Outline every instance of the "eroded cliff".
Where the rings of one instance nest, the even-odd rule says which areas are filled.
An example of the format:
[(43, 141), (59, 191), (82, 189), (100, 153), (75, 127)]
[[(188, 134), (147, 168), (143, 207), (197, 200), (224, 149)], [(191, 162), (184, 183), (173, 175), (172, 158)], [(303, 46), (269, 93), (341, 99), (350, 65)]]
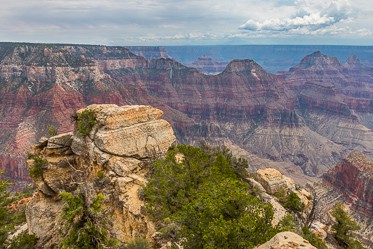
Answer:
[[(30, 232), (40, 239), (36, 247), (45, 248), (61, 248), (61, 238), (66, 237), (68, 225), (63, 211), (66, 204), (61, 198), (61, 192), (67, 192), (83, 198), (85, 208), (94, 203), (94, 197), (101, 193), (104, 197), (104, 218), (109, 223), (105, 226), (109, 233), (109, 237), (117, 239), (122, 242), (127, 242), (137, 237), (144, 237), (151, 240), (155, 230), (154, 225), (142, 212), (143, 201), (138, 196), (140, 188), (147, 182), (145, 175), (151, 170), (147, 166), (149, 162), (164, 154), (175, 140), (174, 134), (170, 124), (161, 118), (163, 111), (148, 106), (91, 105), (76, 112), (78, 120), (73, 133), (66, 133), (42, 140), (34, 148), (27, 163), (30, 168), (39, 173), (33, 177), (36, 190), (32, 199), (28, 204), (26, 212), (28, 228)], [(94, 124), (91, 130), (82, 136), (78, 119), (87, 113), (92, 113), (94, 117)]]
[(327, 172), (323, 177), (324, 180), (329, 183), (335, 188), (342, 192), (347, 199), (347, 201), (351, 203), (353, 208), (358, 211), (364, 213), (368, 217), (373, 217), (373, 162), (368, 159), (362, 152), (354, 151), (349, 156), (338, 163), (336, 167)]

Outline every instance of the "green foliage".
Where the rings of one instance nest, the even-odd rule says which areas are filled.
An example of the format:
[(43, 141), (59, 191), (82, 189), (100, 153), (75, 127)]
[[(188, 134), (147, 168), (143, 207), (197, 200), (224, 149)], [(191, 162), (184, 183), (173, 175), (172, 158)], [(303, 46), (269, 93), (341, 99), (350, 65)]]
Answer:
[(103, 171), (99, 171), (97, 174), (97, 179), (100, 180), (104, 179), (105, 176), (105, 172)]
[(283, 206), (289, 210), (294, 211), (292, 212), (298, 213), (304, 210), (305, 206), (297, 194), (291, 191), (290, 193), (286, 193), (284, 190), (276, 193), (275, 195), (283, 205)]
[(49, 136), (53, 136), (57, 135), (57, 128), (52, 125), (49, 125), (48, 128), (47, 132)]
[(287, 214), (286, 216), (282, 218), (282, 219), (277, 226), (278, 230), (281, 231), (288, 231), (297, 232), (296, 226), (297, 226), (293, 216), (291, 214)]
[(227, 177), (214, 182), (207, 181), (201, 185), (194, 201), (187, 205), (180, 213), (178, 218), (182, 220), (183, 228), (182, 232), (188, 240), (185, 248), (251, 248), (258, 244), (263, 243), (276, 233), (271, 224), (273, 213), (272, 207), (268, 204), (261, 203), (259, 199), (253, 196), (247, 194), (248, 190), (247, 184), (234, 178)]
[[(7, 234), (15, 231), (15, 227), (25, 222), (26, 221), (24, 209), (17, 210), (13, 212), (9, 210), (8, 206), (13, 202), (24, 197), (24, 195), (20, 194), (16, 194), (12, 195), (8, 192), (7, 188), (11, 183), (7, 180), (3, 180), (0, 178), (0, 247), (1, 249), (7, 237)], [(5, 173), (0, 170), (0, 177)]]
[(338, 202), (334, 205), (334, 206), (330, 214), (334, 217), (335, 221), (335, 222), (332, 227), (335, 230), (334, 235), (335, 238), (341, 247), (346, 248), (350, 248), (352, 249), (363, 248), (360, 242), (356, 240), (351, 232), (355, 231), (360, 229), (356, 222), (353, 220), (343, 208), (343, 204)]
[(27, 152), (26, 157), (28, 159), (32, 159), (34, 156), (35, 155), (29, 152)]
[(229, 163), (231, 168), (233, 168), (234, 171), (239, 178), (244, 178), (249, 176), (249, 172), (248, 174), (247, 169), (249, 166), (247, 160), (243, 158), (238, 158), (234, 157), (232, 153), (228, 148), (224, 146), (216, 147), (212, 147), (205, 143), (202, 143), (201, 147), (202, 151), (203, 151), (213, 157), (217, 155), (218, 154), (222, 154)]
[(291, 192), (288, 197), (286, 201), (284, 203), (284, 207), (294, 212), (301, 212), (305, 207), (304, 203), (301, 200), (296, 193), (292, 192)]
[(319, 249), (326, 249), (328, 248), (323, 240), (314, 235), (307, 226), (305, 226), (302, 228), (302, 232), (303, 238), (304, 238), (309, 241), (312, 245)]
[(95, 115), (94, 111), (90, 110), (84, 110), (82, 113), (77, 116), (77, 125), (78, 135), (82, 137), (87, 136), (91, 131), (95, 123)]
[(33, 156), (32, 158), (34, 161), (32, 166), (29, 170), (29, 174), (32, 178), (36, 178), (41, 177), (42, 173), (42, 169), (47, 166), (48, 163), (47, 160), (44, 159), (39, 156)]
[[(271, 206), (262, 202), (256, 197), (249, 194), (250, 188), (248, 184), (241, 181), (240, 177), (245, 175), (240, 169), (245, 163), (232, 157), (228, 152), (213, 148), (203, 149), (184, 145), (180, 145), (171, 149), (164, 160), (154, 162), (154, 172), (144, 190), (146, 202), (146, 210), (161, 228), (161, 233), (168, 238), (174, 239), (186, 238), (184, 248), (251, 248), (268, 240), (279, 230), (272, 227), (273, 211)], [(174, 160), (177, 153), (182, 153), (186, 159), (179, 163)]]
[(63, 216), (67, 222), (66, 225), (67, 234), (63, 240), (62, 248), (68, 249), (93, 248), (104, 248), (108, 246), (113, 246), (117, 242), (110, 238), (109, 239), (109, 234), (106, 228), (107, 224), (107, 219), (105, 218), (103, 204), (105, 196), (101, 193), (93, 197), (92, 203), (88, 204), (84, 195), (80, 194), (74, 195), (68, 192), (62, 192), (61, 196), (65, 204), (63, 211)]
[(162, 235), (162, 239), (163, 238), (167, 240), (175, 240), (179, 237), (181, 228), (181, 225), (175, 222), (170, 222), (172, 221), (168, 218), (167, 217), (164, 221), (166, 224), (166, 226), (161, 227), (159, 230), (159, 231)]
[(12, 240), (10, 245), (9, 248), (14, 249), (32, 249), (34, 248), (36, 244), (38, 239), (33, 235), (28, 234), (28, 232), (26, 231), (22, 232), (22, 233)]
[[(11, 225), (11, 220), (9, 220), (10, 214), (9, 209), (8, 211), (7, 207), (12, 201), (12, 200), (9, 193), (7, 189), (10, 184), (10, 182), (6, 180), (1, 180), (0, 178), (0, 245), (3, 244), (6, 239), (6, 234), (12, 229), (10, 223)], [(5, 172), (1, 171), (0, 171), (0, 176)]]
[(68, 192), (61, 192), (60, 194), (62, 198), (66, 205), (64, 206), (63, 211), (63, 217), (70, 223), (72, 223), (75, 219), (79, 219), (83, 216), (84, 206), (84, 200), (82, 195), (73, 195), (72, 193)]
[(135, 240), (130, 242), (126, 245), (125, 249), (150, 249), (151, 247), (149, 243), (146, 239), (140, 238), (136, 238)]

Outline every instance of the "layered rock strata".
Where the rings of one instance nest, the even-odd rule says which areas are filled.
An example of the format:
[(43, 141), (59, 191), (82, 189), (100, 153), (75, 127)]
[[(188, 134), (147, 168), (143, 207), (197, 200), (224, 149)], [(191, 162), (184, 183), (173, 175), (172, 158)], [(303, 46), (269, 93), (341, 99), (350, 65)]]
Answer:
[(367, 217), (373, 217), (373, 162), (368, 159), (363, 153), (354, 150), (348, 157), (344, 159), (334, 168), (322, 176), (324, 180), (335, 188), (342, 192), (354, 209), (365, 214)]
[[(15, 178), (25, 178), (25, 173), (16, 168), (30, 146), (47, 133), (49, 124), (55, 126), (60, 133), (70, 131), (73, 123), (66, 122), (74, 111), (92, 103), (129, 104), (142, 104), (155, 106), (164, 111), (165, 117), (172, 125), (179, 142), (193, 144), (201, 140), (217, 143), (232, 142), (235, 146), (251, 152), (259, 157), (291, 164), (294, 172), (298, 170), (309, 176), (320, 176), (332, 167), (351, 150), (358, 149), (372, 157), (373, 145), (372, 85), (373, 69), (362, 65), (356, 57), (352, 57), (343, 64), (336, 59), (318, 52), (309, 55), (287, 72), (276, 74), (269, 73), (252, 60), (235, 60), (229, 63), (223, 72), (217, 75), (204, 75), (193, 68), (189, 68), (169, 58), (147, 60), (120, 47), (17, 44), (0, 44), (0, 111), (2, 118), (0, 122), (0, 158), (5, 158), (1, 166), (8, 171), (9, 176)], [(262, 165), (252, 165), (258, 168)]]
[(108, 225), (110, 236), (122, 242), (127, 242), (137, 237), (144, 237), (151, 240), (155, 229), (153, 223), (142, 213), (143, 202), (138, 195), (141, 188), (146, 182), (145, 175), (150, 171), (146, 164), (164, 154), (175, 140), (174, 134), (170, 124), (161, 118), (163, 112), (158, 109), (147, 106), (91, 105), (76, 112), (79, 117), (85, 111), (94, 112), (95, 124), (87, 136), (80, 136), (77, 126), (73, 133), (66, 133), (42, 140), (33, 148), (32, 157), (27, 163), (29, 167), (34, 167), (36, 157), (46, 160), (46, 164), (41, 167), (41, 176), (33, 179), (36, 191), (32, 199), (27, 206), (26, 215), (29, 232), (39, 238), (37, 246), (41, 248), (60, 248), (61, 238), (65, 233), (63, 228), (65, 224), (62, 217), (64, 204), (60, 197), (60, 192), (83, 193), (88, 202), (94, 196), (100, 193), (105, 196), (104, 206), (107, 213)]

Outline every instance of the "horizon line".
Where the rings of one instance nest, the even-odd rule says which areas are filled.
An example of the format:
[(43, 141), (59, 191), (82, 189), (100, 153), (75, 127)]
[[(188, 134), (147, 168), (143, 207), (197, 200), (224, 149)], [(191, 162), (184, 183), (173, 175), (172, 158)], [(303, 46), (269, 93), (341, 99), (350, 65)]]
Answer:
[(210, 46), (208, 47), (217, 46), (254, 46), (302, 46), (306, 47), (315, 46), (325, 46), (346, 47), (373, 47), (373, 45), (362, 45), (350, 44), (346, 45), (332, 44), (197, 44), (193, 45), (189, 44), (181, 45), (114, 45), (100, 44), (78, 43), (67, 43), (62, 42), (62, 43), (39, 42), (30, 42), (10, 41), (0, 41), (0, 44), (21, 44), (28, 45), (26, 44), (33, 45), (47, 45), (70, 46), (96, 46), (119, 47), (205, 47)]

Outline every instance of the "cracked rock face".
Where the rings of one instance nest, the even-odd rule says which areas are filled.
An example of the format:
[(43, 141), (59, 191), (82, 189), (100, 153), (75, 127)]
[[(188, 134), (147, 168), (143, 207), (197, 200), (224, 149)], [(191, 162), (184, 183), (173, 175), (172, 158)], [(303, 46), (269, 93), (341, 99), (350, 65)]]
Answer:
[[(97, 122), (87, 139), (74, 139), (72, 143), (73, 151), (80, 150), (88, 138), (92, 140), (93, 150), (93, 155), (96, 156), (100, 152), (121, 157), (150, 158), (167, 150), (168, 148), (175, 140), (172, 129), (169, 123), (163, 119), (159, 119), (163, 113), (161, 110), (147, 106), (140, 106), (136, 105), (119, 107), (115, 105), (92, 105), (85, 108), (94, 112), (96, 117)], [(82, 113), (86, 109), (81, 109), (76, 114)]]
[[(80, 137), (77, 131), (58, 135), (50, 138), (33, 147), (33, 155), (45, 159), (48, 163), (42, 167), (42, 175), (32, 180), (37, 190), (33, 198), (28, 204), (26, 213), (29, 232), (33, 233), (39, 238), (38, 246), (46, 248), (59, 248), (64, 222), (60, 214), (64, 204), (58, 193), (64, 191), (75, 193), (79, 190), (87, 193), (88, 197), (101, 193), (105, 195), (106, 199), (104, 204), (109, 216), (109, 229), (111, 236), (123, 242), (131, 240), (136, 237), (146, 237), (150, 240), (155, 231), (154, 224), (142, 213), (143, 201), (139, 198), (138, 193), (143, 185), (147, 183), (146, 176), (150, 169), (148, 166), (149, 162), (165, 154), (175, 140), (174, 134), (170, 124), (161, 118), (163, 111), (149, 106), (92, 105), (77, 111), (78, 115), (87, 109), (93, 111), (95, 115), (95, 124), (88, 136)], [(29, 168), (34, 164), (34, 158), (27, 161)]]

